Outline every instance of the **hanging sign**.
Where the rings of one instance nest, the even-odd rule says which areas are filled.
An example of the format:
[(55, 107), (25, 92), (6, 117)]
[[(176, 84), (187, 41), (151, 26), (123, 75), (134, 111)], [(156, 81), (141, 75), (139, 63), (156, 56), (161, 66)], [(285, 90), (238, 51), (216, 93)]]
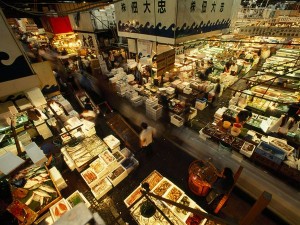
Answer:
[(204, 33), (212, 31), (225, 29), (230, 27), (231, 21), (231, 16), (234, 9), (233, 4), (235, 0), (141, 0), (137, 1), (131, 0), (123, 0), (115, 4), (116, 17), (118, 25), (118, 32), (119, 36), (143, 39), (164, 43), (173, 44), (175, 43), (175, 39), (187, 36)]
[(170, 70), (174, 67), (175, 61), (175, 49), (171, 49), (171, 50), (164, 52), (158, 55), (157, 56), (157, 61), (156, 59), (157, 65), (157, 76), (161, 76), (165, 72)]
[(176, 31), (176, 38), (192, 35), (204, 33), (229, 28), (231, 21), (231, 16), (233, 9), (233, 4), (234, 0), (179, 0), (178, 5)]
[(81, 47), (84, 48), (90, 48), (88, 49), (98, 50), (98, 47), (96, 38), (94, 33), (77, 33), (79, 38), (81, 41)]
[(174, 41), (176, 14), (177, 0), (124, 0), (116, 3), (115, 4), (116, 19), (118, 27), (118, 32), (119, 36), (148, 40), (163, 43), (169, 43), (173, 45)]
[(152, 49), (152, 43), (151, 41), (143, 40), (138, 39), (137, 41), (137, 45), (138, 53), (139, 58), (148, 57), (148, 59), (151, 55)]
[(250, 26), (248, 27), (241, 27), (239, 30), (239, 34), (246, 35), (266, 36), (281, 37), (300, 37), (300, 28), (296, 27), (260, 27)]
[(137, 39), (127, 39), (128, 43), (128, 49), (130, 53), (137, 53), (136, 40)]

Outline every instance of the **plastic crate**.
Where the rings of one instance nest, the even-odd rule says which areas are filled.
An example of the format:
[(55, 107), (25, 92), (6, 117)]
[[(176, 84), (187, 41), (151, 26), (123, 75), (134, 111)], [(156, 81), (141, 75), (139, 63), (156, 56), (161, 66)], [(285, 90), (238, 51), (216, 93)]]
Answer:
[(255, 152), (260, 155), (266, 158), (267, 158), (277, 164), (281, 164), (283, 160), (284, 160), (286, 156), (286, 152), (285, 152), (282, 150), (263, 141), (255, 148)]

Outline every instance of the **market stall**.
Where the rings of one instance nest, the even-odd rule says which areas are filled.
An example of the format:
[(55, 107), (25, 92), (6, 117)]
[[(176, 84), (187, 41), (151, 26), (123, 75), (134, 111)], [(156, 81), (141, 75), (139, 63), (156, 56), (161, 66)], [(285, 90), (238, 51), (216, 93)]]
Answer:
[[(142, 187), (140, 186), (134, 190), (124, 201), (127, 207), (131, 206), (130, 211), (132, 216), (138, 224), (153, 224), (157, 223), (164, 224), (169, 224), (168, 220), (175, 224), (205, 224), (208, 220), (200, 216), (184, 210), (172, 205), (162, 201), (152, 198), (151, 197), (151, 201), (160, 209), (149, 214), (149, 203), (145, 197), (141, 198), (143, 193), (141, 193)], [(147, 183), (149, 184), (149, 188), (151, 193), (155, 194), (162, 197), (173, 201), (205, 212), (201, 207), (197, 205), (194, 201), (185, 194), (183, 190), (182, 190), (168, 179), (155, 170), (147, 177), (141, 182), (141, 185)], [(167, 221), (166, 216), (168, 219)]]

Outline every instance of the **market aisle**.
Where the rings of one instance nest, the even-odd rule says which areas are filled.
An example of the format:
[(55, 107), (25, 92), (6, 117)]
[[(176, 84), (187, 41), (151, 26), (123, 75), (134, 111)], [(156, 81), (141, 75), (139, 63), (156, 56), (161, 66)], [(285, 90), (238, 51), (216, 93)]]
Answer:
[[(164, 121), (154, 121), (146, 117), (144, 106), (134, 107), (124, 98), (116, 95), (113, 91), (113, 87), (106, 81), (102, 81), (103, 87), (101, 87), (105, 94), (106, 98), (113, 108), (119, 111), (134, 127), (139, 127), (140, 123), (144, 121), (148, 122), (148, 124), (155, 127), (158, 131), (160, 139), (162, 136), (182, 149), (181, 150), (198, 159), (203, 159), (212, 158), (214, 163), (219, 168), (223, 168), (225, 165), (230, 167), (235, 171), (241, 164), (244, 168), (241, 176), (238, 181), (237, 186), (254, 198), (258, 198), (263, 191), (267, 191), (271, 193), (273, 197), (269, 207), (271, 210), (292, 224), (296, 224), (300, 221), (300, 217), (295, 209), (300, 208), (300, 197), (295, 189), (281, 181), (239, 156), (233, 155), (228, 152), (218, 151), (218, 144), (209, 141), (205, 142), (201, 140), (196, 132), (186, 127), (177, 128), (171, 124)], [(210, 118), (212, 115), (206, 114), (206, 118)], [(204, 111), (199, 113), (206, 113)]]

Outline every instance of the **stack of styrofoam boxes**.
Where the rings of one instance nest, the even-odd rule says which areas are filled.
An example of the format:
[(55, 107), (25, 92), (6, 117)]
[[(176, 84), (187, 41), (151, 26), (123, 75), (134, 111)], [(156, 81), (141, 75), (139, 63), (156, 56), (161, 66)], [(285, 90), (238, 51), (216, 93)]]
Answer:
[(67, 183), (66, 183), (61, 174), (57, 169), (56, 167), (52, 167), (49, 171), (49, 172), (51, 175), (51, 177), (53, 181), (58, 189), (58, 190), (62, 191), (61, 190), (67, 187)]
[(105, 6), (105, 7), (107, 18), (109, 25), (110, 28), (114, 28), (116, 27), (115, 18), (115, 11), (114, 6), (115, 5), (111, 4), (107, 6)]
[(125, 82), (121, 80), (116, 83), (116, 88), (117, 94), (121, 96), (122, 97), (124, 97), (126, 93), (128, 90), (128, 84)]
[(128, 100), (132, 101), (130, 100), (132, 99), (139, 96), (138, 93), (139, 92), (137, 92), (133, 89), (134, 88), (130, 86), (130, 89), (126, 92), (125, 96)]
[(175, 88), (181, 83), (182, 83), (181, 80), (178, 79), (178, 80), (173, 81), (171, 84), (171, 86)]
[(111, 150), (112, 152), (113, 153), (117, 151), (120, 151), (120, 140), (115, 137), (116, 136), (110, 135), (104, 138), (103, 139), (103, 140)]
[(156, 98), (148, 98), (146, 101), (146, 115), (150, 118), (156, 121), (157, 120), (162, 116), (162, 109), (163, 109), (162, 105), (159, 105), (158, 103), (158, 99)]
[(222, 117), (224, 113), (227, 109), (226, 107), (221, 107), (223, 108), (220, 108), (215, 112), (214, 117), (214, 123), (217, 124), (222, 120)]
[(171, 87), (167, 87), (166, 89), (166, 93), (170, 95), (174, 94), (175, 92), (175, 88)]
[(127, 82), (130, 82), (135, 80), (135, 78), (133, 74), (129, 74), (126, 76)]
[(130, 99), (131, 103), (132, 103), (132, 105), (136, 107), (142, 105), (143, 104), (143, 100), (142, 96), (138, 95), (139, 96), (136, 96)]

